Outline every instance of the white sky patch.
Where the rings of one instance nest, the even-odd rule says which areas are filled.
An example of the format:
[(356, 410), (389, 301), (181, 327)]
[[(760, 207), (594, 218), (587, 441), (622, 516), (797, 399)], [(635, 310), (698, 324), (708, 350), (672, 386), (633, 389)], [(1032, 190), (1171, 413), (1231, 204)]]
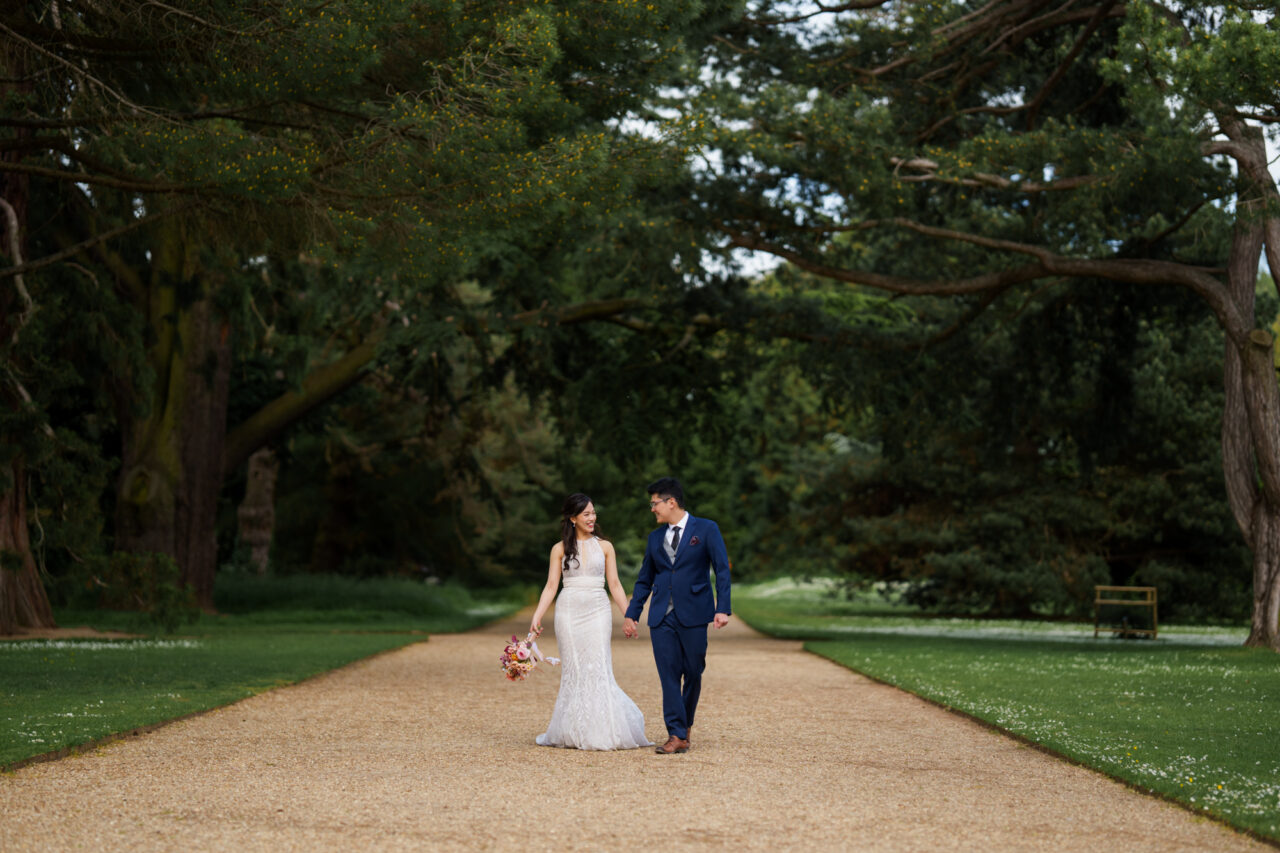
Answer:
[(764, 252), (736, 248), (731, 251), (731, 256), (739, 274), (746, 278), (753, 279), (762, 277), (771, 273), (784, 263), (783, 259)]

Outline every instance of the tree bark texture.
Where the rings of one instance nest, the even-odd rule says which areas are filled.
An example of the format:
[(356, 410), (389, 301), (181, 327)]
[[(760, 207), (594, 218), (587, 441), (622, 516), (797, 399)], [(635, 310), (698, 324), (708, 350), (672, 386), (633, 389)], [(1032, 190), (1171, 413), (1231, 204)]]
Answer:
[(1227, 335), (1224, 368), (1225, 402), (1222, 431), (1224, 475), (1230, 507), (1253, 556), (1253, 601), (1250, 632), (1245, 644), (1280, 651), (1280, 391), (1275, 368), (1275, 341), (1268, 331), (1255, 327), (1255, 292), (1261, 254), (1265, 247), (1271, 255), (1280, 247), (1268, 246), (1268, 235), (1276, 233), (1278, 191), (1266, 168), (1266, 153), (1261, 131), (1230, 120), (1223, 124), (1246, 187), (1239, 197), (1239, 212), (1228, 261), (1227, 289), (1237, 317), (1249, 318), (1249, 327), (1219, 316)]
[(238, 538), (241, 545), (249, 548), (249, 559), (258, 574), (265, 574), (269, 564), (269, 555), (274, 525), (274, 493), (279, 467), (277, 456), (268, 448), (260, 448), (249, 457), (245, 495), (238, 509)]
[(7, 487), (0, 491), (0, 634), (9, 635), (17, 633), (20, 628), (52, 628), (57, 627), (31, 548), (27, 523), (25, 484), (27, 479), (18, 459), (9, 466)]
[[(11, 459), (0, 472), (0, 634), (14, 634), (21, 628), (51, 628), (56, 627), (47, 595), (30, 544), (27, 509), (27, 477), (22, 456), (18, 455)], [(0, 405), (16, 408), (27, 404), (27, 394), (20, 384), (21, 370), (16, 367), (18, 341), (22, 326), (29, 314), (24, 282), (20, 276), (15, 276), (0, 289), (0, 358), (10, 362), (10, 369), (0, 376)], [(28, 176), (6, 172), (0, 174), (0, 197), (6, 204), (0, 216), (0, 256), (13, 266), (21, 265), (25, 257), (24, 240), (30, 188)], [(19, 82), (25, 78), (25, 62), (11, 47), (0, 46), (0, 98), (31, 84)], [(22, 157), (20, 150), (1, 152), (0, 157), (15, 162)], [(19, 137), (31, 135), (29, 130), (18, 130)]]
[(147, 293), (149, 326), (157, 333), (148, 353), (155, 380), (146, 414), (122, 412), (123, 450), (116, 519), (117, 549), (140, 553), (161, 552), (173, 557), (201, 607), (212, 611), (214, 577), (217, 565), (216, 530), (217, 501), (221, 487), (230, 369), (229, 327), (211, 303), (196, 261), (196, 248), (176, 222), (162, 229), (153, 257), (153, 270)]

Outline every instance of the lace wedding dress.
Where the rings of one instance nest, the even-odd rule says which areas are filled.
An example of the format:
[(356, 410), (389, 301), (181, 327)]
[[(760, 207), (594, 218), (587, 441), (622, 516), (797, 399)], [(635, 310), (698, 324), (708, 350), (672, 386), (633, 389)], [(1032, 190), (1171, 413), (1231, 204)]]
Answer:
[(611, 649), (612, 610), (605, 584), (605, 557), (598, 541), (595, 537), (579, 542), (579, 558), (569, 561), (555, 606), (554, 631), (561, 662), (561, 684), (547, 731), (535, 738), (538, 745), (595, 750), (628, 749), (653, 745), (645, 738), (643, 713), (618, 685), (613, 675)]

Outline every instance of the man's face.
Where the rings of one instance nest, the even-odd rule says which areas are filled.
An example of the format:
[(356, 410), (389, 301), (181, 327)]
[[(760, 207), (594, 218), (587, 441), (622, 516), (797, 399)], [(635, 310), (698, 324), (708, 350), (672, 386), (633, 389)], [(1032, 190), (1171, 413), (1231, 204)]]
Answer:
[(678, 520), (683, 515), (683, 511), (673, 498), (663, 496), (656, 494), (650, 494), (649, 507), (653, 513), (658, 524), (670, 524)]

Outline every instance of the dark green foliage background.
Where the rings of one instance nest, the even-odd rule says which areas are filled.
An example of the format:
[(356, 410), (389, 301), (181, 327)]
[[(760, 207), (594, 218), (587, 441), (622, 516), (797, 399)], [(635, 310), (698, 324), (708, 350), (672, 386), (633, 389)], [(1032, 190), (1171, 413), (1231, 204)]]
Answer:
[[(254, 80), (171, 20), (164, 44), (193, 65), (107, 68), (122, 89), (180, 114), (194, 95), (187, 67), (224, 69), (210, 92), (252, 117), (205, 123), (129, 122), (125, 136), (86, 135), (86, 149), (125, 169), (124, 150), (183, 180), (207, 181), (211, 207), (193, 225), (209, 238), (198, 260), (233, 342), (229, 429), (386, 323), (386, 336), (359, 384), (289, 426), (272, 444), (280, 459), (272, 574), (453, 580), (477, 589), (541, 581), (565, 494), (589, 492), (630, 574), (650, 525), (642, 485), (668, 473), (684, 480), (691, 510), (721, 522), (738, 579), (841, 573), (852, 590), (873, 583), (931, 612), (1083, 618), (1096, 582), (1156, 584), (1164, 619), (1237, 621), (1248, 612), (1248, 558), (1227, 509), (1221, 479), (1222, 335), (1199, 301), (1172, 288), (1051, 280), (986, 296), (892, 297), (783, 266), (742, 271), (725, 237), (737, 228), (840, 265), (902, 275), (952, 277), (1001, 268), (1008, 258), (983, 246), (876, 229), (824, 232), (821, 226), (895, 215), (1072, 252), (1222, 263), (1230, 225), (1220, 201), (1232, 192), (1229, 173), (1200, 155), (1193, 116), (1178, 114), (1110, 61), (1125, 44), (1120, 20), (1105, 19), (1033, 123), (969, 110), (1009, 87), (1036, 87), (1078, 31), (1066, 26), (1021, 43), (955, 104), (905, 71), (865, 80), (840, 63), (893, 61), (902, 50), (925, 50), (952, 5), (932, 5), (903, 29), (884, 17), (848, 14), (820, 33), (760, 23), (789, 4), (756, 3), (749, 22), (740, 3), (562, 4), (373, 4), (349, 0), (355, 25), (330, 20), (280, 34), (266, 24), (284, 8), (212, 3), (256, 35), (226, 42), (271, 70)], [(36, 553), (56, 604), (119, 606), (132, 590), (100, 593), (113, 565), (115, 493), (124, 425), (150, 407), (145, 349), (165, 327), (133, 310), (100, 257), (29, 275), (39, 307), (11, 360), (34, 402), (0, 411), (5, 457), (25, 459)], [(35, 181), (27, 254), (48, 255), (70, 239), (55, 223), (94, 234), (135, 214), (135, 193), (99, 188), (90, 195)], [(1038, 176), (1050, 161), (1066, 176), (1113, 163), (1115, 174), (1075, 191), (1016, 197), (956, 182), (977, 170)], [(250, 571), (235, 525), (244, 471), (227, 476), (219, 507), (218, 554), (228, 579)], [(938, 182), (905, 184), (889, 156), (914, 150), (909, 131), (943, 122), (919, 152), (936, 159)], [(119, 261), (145, 275), (152, 237), (145, 230), (108, 242)], [(262, 86), (281, 99), (306, 132), (264, 123)], [(54, 84), (14, 98), (14, 109), (61, 110)], [(555, 312), (612, 300), (627, 307), (589, 322)], [(484, 49), (507, 51), (489, 79), (464, 73)], [(1188, 91), (1212, 85), (1208, 54), (1185, 74)], [(413, 96), (425, 67), (440, 86), (436, 99)], [(113, 19), (130, 39), (156, 21)], [(290, 57), (323, 53), (310, 79)], [(1234, 29), (1196, 49), (1236, 45)], [(1277, 307), (1267, 296), (1257, 314), (1269, 326)], [(343, 165), (312, 171), (319, 150)], [(1187, 228), (1156, 240), (1184, 212)], [(110, 124), (120, 105), (94, 102)]]
[(1090, 612), (1094, 583), (1158, 585), (1163, 615), (1177, 619), (1231, 618), (1248, 607), (1248, 558), (1226, 505), (1219, 453), (1222, 334), (1189, 295), (1120, 290), (1085, 282), (1052, 289), (1012, 318), (997, 313), (946, 344), (916, 354), (908, 374), (886, 360), (869, 395), (879, 455), (867, 460), (852, 454), (832, 470), (819, 493), (842, 495), (837, 503), (814, 497), (809, 506), (843, 546), (839, 564), (854, 577), (904, 582), (907, 600), (933, 610), (1004, 615), (1080, 616)]

